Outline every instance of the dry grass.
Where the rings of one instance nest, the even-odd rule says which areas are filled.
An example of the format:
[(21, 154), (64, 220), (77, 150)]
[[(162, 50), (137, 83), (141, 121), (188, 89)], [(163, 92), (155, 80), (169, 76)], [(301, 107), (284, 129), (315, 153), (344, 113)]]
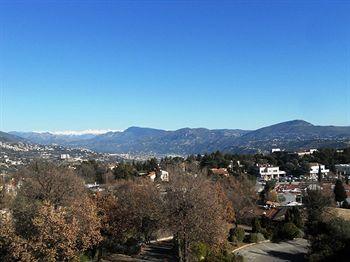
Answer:
[(332, 207), (330, 207), (326, 209), (325, 215), (325, 219), (330, 219), (336, 217), (338, 217), (348, 221), (350, 221), (350, 209), (338, 208)]

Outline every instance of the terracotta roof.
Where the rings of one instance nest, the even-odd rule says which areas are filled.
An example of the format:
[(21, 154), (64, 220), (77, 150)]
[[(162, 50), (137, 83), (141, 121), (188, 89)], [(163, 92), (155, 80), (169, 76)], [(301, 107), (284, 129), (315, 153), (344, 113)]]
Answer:
[(287, 184), (280, 185), (282, 184), (276, 186), (276, 190), (278, 193), (289, 192), (294, 193), (298, 193), (299, 190), (301, 193), (301, 189), (299, 185)]
[(284, 219), (284, 217), (288, 208), (287, 207), (283, 207), (281, 208), (273, 208), (267, 211), (265, 215), (268, 218), (272, 220), (279, 220)]

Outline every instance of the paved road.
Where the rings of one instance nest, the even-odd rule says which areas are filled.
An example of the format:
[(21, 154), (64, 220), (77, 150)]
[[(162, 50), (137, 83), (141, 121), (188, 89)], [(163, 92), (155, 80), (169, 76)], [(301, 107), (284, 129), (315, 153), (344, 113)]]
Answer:
[(242, 249), (236, 252), (236, 254), (240, 254), (244, 256), (247, 261), (264, 262), (271, 262), (271, 261), (275, 262), (290, 261), (294, 262), (305, 261), (304, 257), (307, 252), (307, 241), (304, 239), (296, 239), (296, 240), (284, 242), (276, 243), (272, 243), (270, 242), (258, 244)]
[(173, 248), (173, 244), (172, 240), (166, 240), (148, 244), (146, 247), (145, 246), (139, 255), (134, 258), (136, 258), (147, 261), (171, 262), (173, 262), (177, 261), (175, 257), (175, 254)]

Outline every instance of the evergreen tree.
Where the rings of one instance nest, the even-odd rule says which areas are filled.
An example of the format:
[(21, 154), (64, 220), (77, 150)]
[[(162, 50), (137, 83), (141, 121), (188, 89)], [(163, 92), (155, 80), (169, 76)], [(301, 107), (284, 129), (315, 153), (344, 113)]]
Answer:
[(337, 202), (340, 204), (342, 202), (346, 200), (347, 196), (345, 189), (341, 180), (338, 179), (335, 184), (334, 190), (335, 200)]
[(260, 233), (262, 229), (261, 224), (259, 218), (255, 217), (252, 221), (252, 232), (255, 233)]
[(297, 226), (297, 227), (301, 228), (303, 226), (302, 217), (301, 213), (298, 207), (295, 206), (288, 209), (285, 215), (285, 222), (290, 222)]
[(318, 182), (321, 183), (322, 181), (323, 176), (322, 178), (322, 176), (321, 167), (319, 164), (318, 175)]

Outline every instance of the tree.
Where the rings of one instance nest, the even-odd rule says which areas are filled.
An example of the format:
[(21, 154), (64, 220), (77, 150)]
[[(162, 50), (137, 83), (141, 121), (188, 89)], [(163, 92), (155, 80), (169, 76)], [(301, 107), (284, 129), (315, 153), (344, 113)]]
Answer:
[(76, 175), (71, 169), (62, 166), (58, 166), (50, 162), (40, 161), (34, 161), (27, 167), (20, 171), (18, 176), (24, 181), (19, 191), (19, 198), (23, 197), (30, 200), (41, 201), (46, 200), (57, 206), (69, 204), (74, 200), (84, 195), (85, 189), (83, 180)]
[(32, 261), (36, 261), (36, 260), (32, 253), (34, 249), (27, 240), (21, 237), (16, 234), (12, 221), (9, 217), (1, 217), (0, 222), (0, 261), (23, 261), (27, 262)]
[(227, 231), (227, 213), (228, 208), (222, 204), (228, 201), (222, 201), (216, 187), (209, 181), (202, 178), (188, 175), (182, 175), (173, 179), (167, 190), (166, 201), (169, 226), (175, 235), (177, 243), (179, 256), (179, 261), (190, 261), (192, 255), (191, 250), (194, 244), (201, 242), (212, 247), (218, 246), (226, 241)]
[(346, 200), (347, 196), (345, 189), (341, 180), (338, 179), (335, 184), (334, 191), (335, 200), (340, 206), (342, 202)]
[(348, 261), (350, 254), (350, 222), (339, 218), (333, 218), (328, 221), (319, 221), (318, 225), (318, 229), (315, 235), (308, 237), (310, 242), (309, 253), (309, 261)]
[(232, 176), (218, 180), (226, 194), (228, 199), (230, 200), (232, 205), (234, 209), (236, 220), (236, 227), (238, 223), (246, 222), (256, 215), (257, 209), (256, 200), (257, 202), (257, 196), (255, 190), (255, 185), (252, 181), (248, 179), (246, 175), (241, 175), (237, 177), (232, 177)]
[(274, 191), (272, 190), (275, 188), (276, 182), (275, 180), (269, 180), (271, 181), (267, 181), (265, 185), (263, 190), (260, 193), (260, 200), (264, 205), (268, 200), (271, 201), (276, 202), (277, 200), (277, 193)]
[(118, 166), (113, 169), (113, 174), (114, 172), (115, 179), (131, 179), (137, 176), (137, 171), (133, 165), (129, 163), (119, 163)]
[[(46, 261), (66, 261), (77, 260), (80, 255), (85, 251), (101, 241), (101, 237), (99, 233), (99, 220), (95, 213), (90, 214), (89, 219), (80, 220), (78, 213), (74, 209), (65, 207), (58, 208), (54, 207), (50, 202), (44, 201), (37, 211), (32, 221), (33, 233), (27, 236), (23, 236), (17, 233), (14, 225), (18, 221), (2, 221), (2, 229), (0, 232), (0, 238), (2, 238), (2, 248), (7, 249), (1, 256), (5, 257), (9, 260), (23, 260), (22, 255), (17, 253), (25, 251), (25, 255), (33, 260)], [(92, 210), (84, 209), (84, 217), (86, 217), (86, 212)], [(90, 233), (94, 230), (94, 234)]]
[(301, 213), (298, 207), (295, 206), (290, 208), (286, 211), (285, 218), (285, 222), (290, 222), (297, 226), (298, 228), (302, 228), (303, 225)]
[(82, 178), (83, 178), (86, 183), (92, 183), (96, 182), (99, 183), (103, 183), (103, 175), (109, 170), (103, 164), (94, 160), (88, 160), (90, 161), (85, 161), (76, 167), (76, 173)]
[(295, 224), (291, 222), (286, 222), (288, 223), (284, 223), (278, 231), (278, 237), (281, 239), (285, 239), (292, 240), (295, 238), (303, 236), (301, 231)]
[[(63, 261), (76, 259), (84, 252), (95, 247), (101, 241), (100, 226), (100, 218), (98, 217), (96, 205), (85, 190), (82, 180), (68, 169), (57, 166), (51, 163), (43, 162), (35, 162), (21, 172), (23, 176), (23, 183), (10, 210), (12, 214), (12, 219), (2, 222), (7, 227), (7, 232), (1, 232), (5, 239), (3, 247), (7, 253), (3, 256), (21, 260), (17, 252), (25, 246), (27, 255), (33, 259), (30, 260), (51, 261)], [(9, 242), (13, 241), (10, 246), (6, 246)]]
[(228, 238), (230, 242), (242, 242), (244, 240), (245, 236), (245, 230), (243, 228), (235, 227), (236, 228), (231, 228), (229, 232), (229, 238)]
[(307, 210), (308, 220), (309, 222), (318, 221), (322, 216), (323, 211), (324, 213), (325, 208), (331, 205), (331, 200), (327, 195), (323, 194), (321, 190), (315, 189), (317, 190), (311, 190), (309, 188), (303, 198), (303, 201), (305, 206)]
[(164, 218), (164, 209), (160, 191), (155, 184), (147, 180), (136, 180), (134, 181), (119, 181), (115, 184), (112, 192), (108, 194), (98, 195), (97, 200), (102, 217), (102, 235), (106, 237), (103, 245), (108, 249), (113, 249), (117, 244), (126, 245), (130, 239), (142, 242), (149, 242), (158, 230), (162, 227)]
[(256, 217), (252, 220), (252, 232), (255, 233), (261, 233), (262, 231), (261, 222), (260, 224), (260, 219)]
[(318, 182), (321, 183), (323, 178), (322, 171), (321, 172), (321, 167), (319, 164), (318, 173)]

